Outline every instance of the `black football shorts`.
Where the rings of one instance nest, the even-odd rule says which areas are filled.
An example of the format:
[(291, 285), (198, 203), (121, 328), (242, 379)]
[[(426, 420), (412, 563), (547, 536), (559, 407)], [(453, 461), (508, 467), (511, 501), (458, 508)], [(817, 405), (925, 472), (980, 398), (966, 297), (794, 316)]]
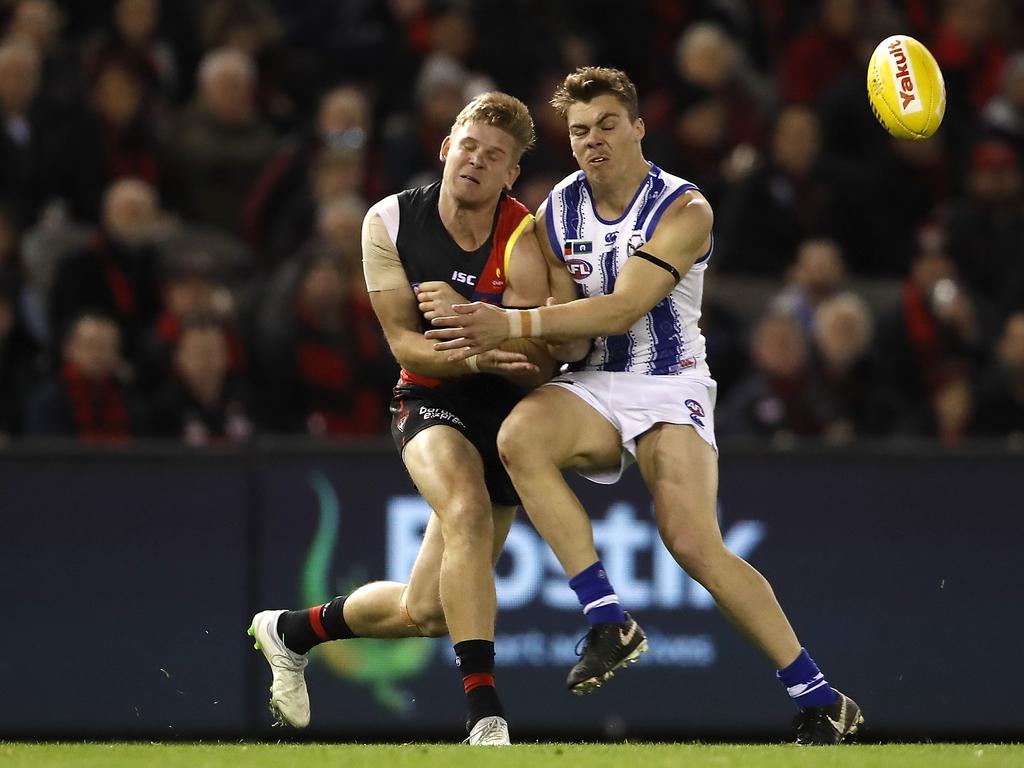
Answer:
[(399, 451), (419, 432), (432, 426), (443, 425), (457, 429), (471, 442), (480, 454), (484, 468), (486, 486), (492, 502), (497, 505), (516, 506), (521, 502), (498, 454), (496, 440), (502, 422), (523, 395), (523, 391), (501, 378), (490, 376), (474, 376), (456, 381), (446, 381), (436, 387), (428, 387), (415, 384), (402, 384), (396, 387), (390, 407), (392, 416), (391, 432)]

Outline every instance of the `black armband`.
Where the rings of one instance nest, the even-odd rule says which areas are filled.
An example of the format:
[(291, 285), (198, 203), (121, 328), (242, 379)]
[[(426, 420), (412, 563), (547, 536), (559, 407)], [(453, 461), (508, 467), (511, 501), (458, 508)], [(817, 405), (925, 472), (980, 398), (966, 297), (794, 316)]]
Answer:
[(681, 278), (680, 274), (674, 266), (659, 258), (641, 250), (635, 250), (632, 256), (641, 258), (671, 273), (676, 283), (680, 282)]

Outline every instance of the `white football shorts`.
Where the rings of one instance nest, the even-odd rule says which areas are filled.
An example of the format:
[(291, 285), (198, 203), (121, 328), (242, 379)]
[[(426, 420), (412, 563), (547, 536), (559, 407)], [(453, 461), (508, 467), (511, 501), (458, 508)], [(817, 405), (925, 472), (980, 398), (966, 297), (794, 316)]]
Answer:
[(636, 461), (636, 439), (660, 422), (691, 426), (717, 452), (714, 428), (714, 410), (718, 385), (710, 376), (690, 375), (651, 375), (627, 372), (582, 371), (561, 373), (543, 386), (558, 386), (576, 395), (608, 420), (620, 434), (622, 443), (621, 463), (618, 469), (579, 473), (593, 482), (611, 484), (617, 482), (627, 467)]

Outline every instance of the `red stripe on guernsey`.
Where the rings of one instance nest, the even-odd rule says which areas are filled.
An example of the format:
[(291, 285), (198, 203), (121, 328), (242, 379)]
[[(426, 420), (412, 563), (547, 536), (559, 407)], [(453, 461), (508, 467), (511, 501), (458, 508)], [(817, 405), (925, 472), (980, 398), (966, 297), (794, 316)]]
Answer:
[(321, 618), (321, 613), (323, 605), (310, 608), (308, 613), (311, 626), (314, 632), (321, 641), (328, 641), (331, 639), (323, 626)]
[(474, 689), (481, 686), (486, 686), (495, 687), (495, 678), (493, 674), (489, 673), (473, 673), (463, 677), (464, 689), (467, 694)]
[(505, 195), (501, 200), (498, 220), (495, 230), (491, 252), (486, 263), (477, 277), (473, 299), (495, 304), (501, 304), (507, 278), (505, 271), (505, 251), (510, 238), (524, 218), (529, 215), (528, 209), (513, 197)]

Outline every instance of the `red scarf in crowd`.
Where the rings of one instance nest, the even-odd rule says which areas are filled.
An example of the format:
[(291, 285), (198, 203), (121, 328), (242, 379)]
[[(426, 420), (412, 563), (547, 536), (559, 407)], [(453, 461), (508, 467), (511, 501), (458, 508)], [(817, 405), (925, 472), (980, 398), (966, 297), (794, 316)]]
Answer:
[(63, 366), (62, 377), (67, 398), (78, 436), (85, 441), (127, 441), (130, 437), (130, 429), (128, 411), (122, 386), (115, 378), (111, 377), (98, 381), (89, 380), (74, 363), (68, 362)]

